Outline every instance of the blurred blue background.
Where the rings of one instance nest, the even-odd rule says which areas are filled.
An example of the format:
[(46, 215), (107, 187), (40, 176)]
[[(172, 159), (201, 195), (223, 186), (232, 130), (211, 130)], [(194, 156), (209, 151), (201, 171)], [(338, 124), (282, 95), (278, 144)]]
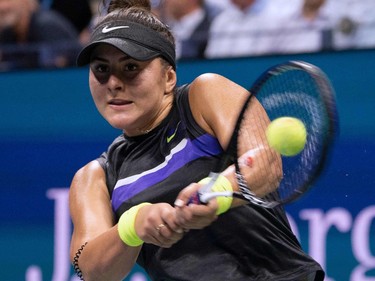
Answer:
[[(52, 71), (42, 70), (0, 73), (1, 116), (0, 123), (0, 146), (2, 158), (0, 169), (0, 281), (37, 281), (46, 280), (61, 281), (76, 280), (68, 260), (68, 251), (71, 227), (68, 210), (68, 188), (75, 171), (87, 162), (97, 157), (120, 132), (110, 127), (96, 111), (88, 89), (88, 70), (73, 68)], [(340, 134), (335, 144), (329, 167), (311, 191), (299, 201), (287, 207), (292, 225), (304, 248), (323, 265), (327, 273), (327, 280), (346, 281), (375, 281), (375, 67), (375, 50), (364, 50), (300, 55), (197, 61), (181, 61), (178, 66), (179, 84), (187, 83), (201, 73), (210, 72), (220, 73), (248, 88), (261, 72), (272, 65), (289, 60), (304, 60), (320, 67), (329, 76), (336, 91), (340, 123)], [(126, 280), (141, 281), (147, 278), (136, 268)]]

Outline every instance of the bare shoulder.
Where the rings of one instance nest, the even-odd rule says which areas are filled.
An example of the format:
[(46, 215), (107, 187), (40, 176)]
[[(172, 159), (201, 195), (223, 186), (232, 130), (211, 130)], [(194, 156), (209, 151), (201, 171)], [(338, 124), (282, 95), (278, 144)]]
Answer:
[(88, 173), (93, 172), (98, 172), (96, 173), (104, 172), (103, 168), (101, 166), (98, 161), (94, 160), (88, 163), (77, 171), (76, 176), (84, 176), (82, 175)]
[(221, 75), (212, 73), (199, 75), (191, 84), (189, 94), (189, 101), (192, 113), (195, 119), (200, 126), (209, 133), (218, 137), (223, 133), (218, 130), (225, 124), (229, 124), (233, 123), (237, 114), (236, 112), (240, 109), (243, 102), (249, 93), (244, 87)]
[(193, 95), (197, 92), (200, 96), (203, 95), (209, 95), (228, 94), (228, 92), (237, 92), (237, 91), (241, 92), (246, 91), (245, 89), (236, 83), (229, 79), (219, 74), (211, 73), (206, 73), (200, 75), (196, 78), (194, 80), (191, 84), (191, 92)]
[[(90, 162), (83, 167), (77, 171), (73, 178), (70, 188), (69, 198), (70, 206), (72, 213), (76, 213), (78, 206), (86, 206), (87, 204), (90, 209), (93, 202), (99, 203), (104, 206), (110, 207), (110, 199), (109, 194), (106, 183), (106, 178), (105, 173), (98, 161), (95, 160)], [(78, 208), (79, 212), (83, 208)]]
[(189, 94), (189, 100), (193, 108), (203, 106), (209, 104), (215, 108), (213, 109), (220, 109), (222, 106), (231, 105), (243, 100), (244, 96), (248, 96), (248, 91), (240, 85), (229, 79), (221, 75), (212, 73), (207, 73), (199, 76), (192, 82), (190, 87)]
[(105, 174), (103, 169), (99, 163), (99, 162), (95, 160), (90, 162), (81, 168), (75, 173), (71, 186), (71, 191), (74, 191), (78, 185), (81, 192), (83, 187), (84, 189), (85, 187), (86, 186), (81, 186), (81, 183), (85, 182), (89, 182), (100, 181), (105, 179)]

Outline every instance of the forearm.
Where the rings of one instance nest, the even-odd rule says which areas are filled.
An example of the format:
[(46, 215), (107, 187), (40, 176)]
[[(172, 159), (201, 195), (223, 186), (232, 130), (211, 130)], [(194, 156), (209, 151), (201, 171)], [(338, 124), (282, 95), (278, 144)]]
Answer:
[[(243, 155), (239, 160), (241, 174), (244, 178), (249, 189), (257, 196), (262, 197), (276, 190), (282, 177), (282, 165), (280, 156), (268, 147), (266, 147)], [(234, 165), (230, 165), (222, 174), (224, 176), (230, 181), (233, 191), (239, 191), (239, 186)], [(238, 199), (234, 199), (232, 203), (232, 207), (245, 204), (245, 201)]]
[[(78, 264), (85, 280), (123, 280), (133, 267), (144, 242), (167, 248), (171, 246), (183, 237), (183, 229), (176, 224), (175, 209), (170, 205), (166, 203), (153, 204), (147, 203), (141, 203), (131, 208), (122, 214), (117, 225), (108, 229), (94, 239), (89, 240), (82, 253)], [(78, 241), (86, 241), (81, 237)], [(157, 227), (163, 225), (163, 229)]]
[(82, 251), (81, 255), (79, 256), (78, 265), (83, 275), (84, 280), (88, 281), (99, 280), (104, 280), (108, 281), (115, 280), (123, 280), (131, 270), (135, 263), (139, 253), (141, 246), (137, 247), (131, 247), (126, 245), (120, 238), (118, 234), (117, 225), (101, 235), (89, 241)]

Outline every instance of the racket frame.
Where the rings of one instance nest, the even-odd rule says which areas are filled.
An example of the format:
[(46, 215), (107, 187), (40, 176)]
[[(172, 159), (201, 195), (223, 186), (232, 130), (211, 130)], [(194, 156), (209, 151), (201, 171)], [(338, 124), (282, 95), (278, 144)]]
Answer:
[[(272, 67), (267, 70), (253, 83), (249, 95), (245, 101), (237, 119), (228, 147), (223, 153), (222, 158), (218, 162), (215, 168), (209, 175), (210, 181), (199, 189), (193, 202), (199, 202), (205, 204), (212, 199), (219, 196), (230, 196), (242, 199), (259, 206), (266, 208), (273, 208), (281, 204), (293, 202), (303, 195), (312, 185), (320, 175), (324, 168), (327, 161), (327, 157), (337, 131), (337, 114), (334, 91), (327, 76), (316, 66), (303, 61), (289, 61)], [(242, 119), (243, 119), (246, 109), (252, 98), (256, 96), (266, 81), (271, 77), (290, 70), (300, 70), (308, 73), (310, 77), (314, 79), (320, 90), (320, 94), (327, 113), (329, 122), (328, 126), (329, 130), (323, 147), (322, 156), (317, 167), (312, 175), (303, 184), (296, 189), (292, 196), (276, 201), (267, 201), (262, 198), (257, 197), (250, 189), (240, 171), (237, 156), (237, 141)], [(239, 191), (213, 192), (211, 190), (220, 174), (232, 162), (235, 166), (235, 171), (237, 182), (239, 187)]]

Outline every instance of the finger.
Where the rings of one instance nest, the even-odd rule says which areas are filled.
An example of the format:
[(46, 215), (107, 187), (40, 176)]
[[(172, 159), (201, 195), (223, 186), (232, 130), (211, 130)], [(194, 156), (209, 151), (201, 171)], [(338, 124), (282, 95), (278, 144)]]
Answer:
[(181, 226), (183, 226), (187, 223), (193, 220), (198, 219), (201, 217), (205, 217), (207, 214), (207, 206), (205, 205), (200, 205), (192, 204), (190, 205), (184, 206), (180, 208), (176, 208), (176, 214), (178, 223), (183, 225)]
[(168, 226), (163, 223), (162, 223), (155, 227), (156, 232), (155, 237), (155, 238), (158, 242), (160, 247), (169, 247), (171, 246), (181, 239), (183, 235), (182, 233), (177, 233), (169, 228)]
[(164, 238), (162, 234), (162, 229), (166, 226), (162, 223), (161, 223), (157, 225), (153, 227), (153, 228), (151, 231), (150, 230), (151, 234), (150, 236), (152, 240), (150, 242), (158, 246), (162, 245), (165, 241), (164, 242)]
[(191, 196), (197, 192), (201, 185), (197, 183), (192, 183), (181, 191), (177, 197), (174, 204), (176, 208), (177, 207), (182, 207), (187, 205), (187, 203), (191, 197)]
[(165, 242), (166, 241), (175, 241), (179, 240), (182, 236), (183, 232), (182, 228), (181, 231), (177, 232), (169, 228), (167, 225), (161, 224), (157, 229), (158, 233), (162, 240), (163, 238)]
[(216, 210), (216, 202), (211, 205), (197, 205), (193, 204), (177, 210), (178, 217), (177, 218), (179, 223), (183, 228), (188, 229), (200, 229), (210, 224), (217, 219)]
[(181, 225), (179, 223), (176, 217), (176, 215), (174, 215), (173, 218), (169, 218), (164, 220), (166, 225), (168, 229), (169, 230), (173, 233), (179, 233), (179, 234), (183, 233), (183, 229)]
[(217, 206), (216, 200), (210, 200), (207, 204), (203, 204), (199, 205), (195, 204), (190, 204), (192, 205), (187, 206), (186, 211), (187, 209), (193, 218), (206, 217), (210, 217), (214, 215), (216, 210)]
[(183, 233), (183, 229), (182, 228), (179, 224), (177, 220), (177, 210), (171, 206), (170, 207), (170, 208), (162, 213), (162, 219), (163, 223), (167, 226), (170, 231), (178, 233)]

